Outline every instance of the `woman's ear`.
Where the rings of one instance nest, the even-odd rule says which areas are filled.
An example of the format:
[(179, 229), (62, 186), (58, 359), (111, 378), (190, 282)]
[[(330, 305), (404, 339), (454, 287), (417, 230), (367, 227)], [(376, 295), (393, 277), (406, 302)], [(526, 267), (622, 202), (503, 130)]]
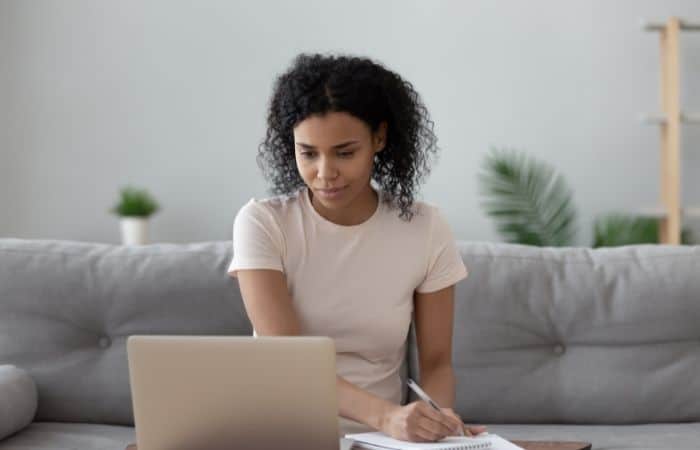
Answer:
[(386, 144), (387, 128), (387, 121), (382, 121), (379, 125), (378, 129), (375, 133), (375, 153), (380, 151), (384, 148)]

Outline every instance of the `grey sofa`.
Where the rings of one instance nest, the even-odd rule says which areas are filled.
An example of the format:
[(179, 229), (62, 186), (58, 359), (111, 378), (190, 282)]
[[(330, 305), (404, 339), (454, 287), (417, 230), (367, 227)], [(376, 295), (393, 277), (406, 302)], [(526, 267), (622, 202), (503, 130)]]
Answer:
[[(503, 244), (458, 242), (471, 276), (457, 285), (453, 352), (457, 383), (457, 411), (470, 422), (488, 424), (491, 431), (511, 439), (591, 440), (595, 449), (700, 449), (700, 247), (638, 246), (593, 250), (581, 248), (540, 248)], [(55, 449), (122, 450), (135, 440), (125, 345), (126, 338), (133, 334), (251, 335), (236, 281), (225, 274), (231, 255), (231, 241), (125, 247), (91, 243), (0, 238), (0, 366), (0, 450)], [(411, 344), (404, 369), (418, 379), (415, 346)]]

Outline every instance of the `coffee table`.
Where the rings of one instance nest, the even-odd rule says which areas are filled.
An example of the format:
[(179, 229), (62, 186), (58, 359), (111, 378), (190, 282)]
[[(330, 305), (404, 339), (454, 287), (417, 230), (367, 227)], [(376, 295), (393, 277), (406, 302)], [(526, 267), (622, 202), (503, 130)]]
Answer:
[(513, 440), (511, 442), (527, 450), (592, 450), (592, 444), (587, 442), (567, 441), (527, 441)]
[[(512, 442), (526, 450), (591, 450), (592, 447), (591, 443), (584, 442), (564, 441), (531, 441), (513, 440)], [(137, 450), (136, 444), (128, 445), (125, 450)]]

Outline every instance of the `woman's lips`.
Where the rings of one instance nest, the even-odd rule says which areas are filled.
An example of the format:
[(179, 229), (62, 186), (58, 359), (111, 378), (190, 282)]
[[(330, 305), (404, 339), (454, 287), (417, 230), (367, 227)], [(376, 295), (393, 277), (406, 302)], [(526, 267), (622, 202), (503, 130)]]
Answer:
[(325, 198), (327, 198), (331, 199), (339, 197), (343, 192), (346, 187), (345, 185), (344, 187), (329, 189), (319, 189), (317, 190), (319, 194)]

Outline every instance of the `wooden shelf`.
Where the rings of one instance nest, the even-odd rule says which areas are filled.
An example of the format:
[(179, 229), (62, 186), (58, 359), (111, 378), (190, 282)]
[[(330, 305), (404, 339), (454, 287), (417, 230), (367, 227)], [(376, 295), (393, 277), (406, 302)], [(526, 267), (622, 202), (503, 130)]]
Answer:
[[(664, 31), (666, 28), (666, 23), (664, 22), (652, 21), (644, 19), (640, 19), (639, 24), (641, 29), (645, 31)], [(700, 22), (692, 22), (683, 20), (679, 20), (680, 30), (687, 31), (700, 31)]]
[(659, 242), (665, 244), (680, 245), (682, 222), (685, 217), (699, 217), (700, 207), (683, 207), (680, 182), (681, 172), (681, 125), (700, 123), (700, 114), (684, 113), (681, 109), (680, 84), (680, 31), (700, 31), (700, 23), (683, 20), (677, 17), (671, 17), (666, 22), (640, 21), (642, 30), (658, 32), (661, 68), (660, 75), (661, 107), (659, 113), (642, 115), (642, 121), (650, 124), (661, 125), (660, 140), (660, 164), (659, 168), (661, 193), (660, 204), (654, 207), (639, 209), (636, 214), (650, 217), (659, 218)]
[[(640, 121), (647, 124), (662, 125), (668, 123), (668, 120), (666, 116), (662, 114), (642, 114), (639, 118)], [(679, 116), (680, 122), (686, 124), (700, 124), (700, 113), (685, 113), (681, 112)]]
[[(662, 206), (654, 206), (650, 207), (642, 207), (624, 212), (627, 214), (638, 216), (651, 217), (661, 219), (665, 218), (667, 215), (666, 209)], [(700, 206), (687, 206), (681, 208), (680, 213), (683, 216), (689, 218), (700, 218)]]

